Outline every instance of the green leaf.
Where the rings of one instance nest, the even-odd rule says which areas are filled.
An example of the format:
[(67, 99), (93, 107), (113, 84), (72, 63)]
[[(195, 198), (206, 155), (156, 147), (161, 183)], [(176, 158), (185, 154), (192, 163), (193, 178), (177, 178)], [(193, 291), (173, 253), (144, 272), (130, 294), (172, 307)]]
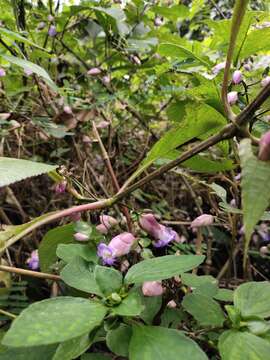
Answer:
[(26, 179), (30, 177), (36, 176), (47, 173), (56, 169), (57, 166), (50, 165), (42, 163), (19, 159), (3, 157), (0, 157), (0, 171), (1, 175), (0, 180), (0, 187), (7, 186), (16, 182)]
[(144, 310), (144, 306), (142, 301), (142, 297), (137, 288), (133, 289), (129, 292), (127, 297), (120, 303), (120, 305), (113, 307), (111, 311), (112, 311), (113, 314), (123, 316), (135, 316), (140, 315), (143, 310)]
[(46, 272), (53, 272), (51, 267), (57, 260), (57, 256), (56, 254), (58, 245), (64, 243), (72, 243), (74, 240), (73, 236), (74, 232), (73, 227), (73, 223), (71, 223), (66, 225), (60, 226), (48, 231), (42, 239), (38, 249), (40, 264), (41, 271)]
[(180, 58), (189, 58), (193, 59), (199, 63), (200, 64), (208, 68), (209, 68), (213, 65), (202, 58), (198, 56), (188, 49), (183, 46), (174, 44), (175, 43), (161, 43), (158, 49), (159, 54), (163, 56), (168, 56), (170, 57), (179, 59)]
[(68, 285), (74, 288), (85, 292), (94, 294), (102, 296), (102, 293), (97, 283), (96, 283), (92, 266), (86, 261), (83, 258), (76, 256), (68, 263), (60, 273), (61, 279)]
[(185, 310), (191, 314), (198, 322), (201, 326), (222, 326), (224, 321), (225, 321), (225, 317), (221, 308), (219, 304), (214, 300), (210, 297), (202, 294), (196, 294), (192, 293), (185, 296), (182, 304)]
[(159, 324), (163, 327), (166, 327), (171, 328), (178, 329), (181, 322), (187, 319), (187, 315), (182, 309), (176, 308), (168, 308), (167, 306), (161, 316), (161, 324)]
[(106, 313), (106, 308), (100, 304), (87, 299), (71, 297), (60, 297), (45, 300), (32, 304), (19, 315), (13, 322), (10, 329), (4, 337), (2, 343), (7, 346), (16, 347), (27, 347), (52, 344), (69, 340), (89, 332), (101, 323)]
[(220, 301), (229, 302), (233, 302), (233, 296), (234, 292), (232, 290), (226, 289), (219, 289), (217, 293), (214, 296), (215, 299)]
[(7, 348), (3, 347), (3, 351), (1, 345), (0, 355), (0, 359), (3, 360), (51, 360), (56, 350), (57, 345), (48, 345), (46, 346), (42, 346), (22, 348)]
[(133, 334), (130, 342), (129, 353), (129, 360), (173, 360), (178, 359), (207, 360), (207, 356), (205, 354), (195, 342), (184, 336), (180, 331), (160, 327), (136, 325), (133, 328)]
[[(95, 247), (88, 244), (82, 245), (84, 244), (65, 244), (61, 243), (57, 246), (56, 253), (57, 257), (58, 257), (67, 263), (69, 263), (74, 257), (78, 256), (89, 262), (97, 263), (98, 258), (96, 253), (96, 249)], [(72, 237), (73, 239), (73, 235), (74, 231), (73, 229)]]
[(33, 47), (35, 47), (43, 51), (46, 51), (47, 53), (47, 50), (41, 47), (33, 42), (27, 38), (18, 33), (7, 29), (8, 28), (0, 27), (0, 32), (1, 36), (5, 37), (12, 40), (17, 40), (18, 42), (22, 42)]
[(129, 326), (125, 324), (120, 324), (120, 326), (116, 329), (111, 330), (107, 332), (106, 338), (106, 342), (108, 347), (111, 351), (117, 355), (125, 357), (128, 357), (128, 351), (130, 340), (132, 335), (132, 331), (131, 326)]
[(81, 356), (81, 360), (111, 360), (111, 356), (110, 358), (109, 356), (98, 353), (86, 353), (88, 354), (84, 354)]
[(218, 131), (223, 126), (226, 124), (225, 118), (217, 111), (212, 107), (206, 104), (201, 105), (187, 105), (186, 110), (186, 116), (173, 128), (166, 133), (151, 149), (136, 172), (131, 176), (127, 183), (138, 176), (147, 168), (157, 160), (161, 158), (166, 158), (166, 155), (178, 147), (195, 138), (202, 136), (207, 137)]
[(56, 85), (52, 80), (47, 72), (41, 67), (27, 60), (19, 58), (14, 56), (1, 53), (0, 52), (0, 57), (1, 57), (7, 61), (20, 67), (24, 69), (28, 69), (32, 71), (34, 73), (39, 76), (56, 92), (58, 92), (58, 89)]
[(92, 343), (92, 341), (89, 336), (89, 335), (88, 331), (87, 333), (83, 335), (73, 339), (66, 341), (62, 343), (58, 346), (54, 356), (53, 356), (52, 360), (69, 360), (74, 359), (78, 357), (88, 349)]
[(244, 44), (240, 52), (240, 55), (243, 59), (264, 50), (268, 50), (269, 46), (270, 29), (268, 28), (264, 28), (262, 29), (257, 29), (249, 32), (246, 39)]
[(155, 13), (163, 17), (167, 18), (171, 20), (176, 21), (180, 18), (182, 18), (182, 19), (187, 17), (189, 13), (189, 8), (183, 5), (174, 5), (169, 7), (165, 6), (153, 6), (152, 9)]
[(199, 276), (198, 276), (194, 274), (182, 274), (181, 277), (183, 284), (193, 288), (194, 289), (194, 293), (198, 294), (200, 293), (211, 297), (215, 295), (218, 291), (217, 280), (213, 277), (209, 275)]
[(162, 296), (154, 296), (150, 297), (143, 297), (143, 301), (144, 309), (140, 315), (140, 317), (146, 324), (151, 325), (154, 318), (160, 309), (162, 304)]
[(105, 296), (109, 296), (111, 294), (115, 292), (117, 293), (121, 288), (123, 283), (123, 278), (121, 272), (115, 269), (103, 266), (97, 265), (96, 265), (94, 273), (94, 276), (95, 280), (99, 287), (101, 291)]
[(243, 318), (246, 318), (254, 316), (262, 318), (266, 318), (270, 316), (270, 282), (250, 282), (240, 285), (234, 292), (234, 303), (235, 307), (239, 310)]
[(193, 269), (202, 263), (205, 257), (204, 256), (190, 255), (182, 255), (178, 256), (172, 255), (165, 256), (149, 259), (142, 261), (132, 266), (129, 270), (125, 278), (125, 282), (128, 284), (135, 283), (142, 283), (146, 281), (151, 281), (167, 279)]
[(247, 332), (241, 332), (230, 330), (225, 332), (220, 336), (219, 341), (218, 347), (221, 355), (222, 360), (265, 360), (269, 358), (270, 350), (270, 342)]
[(255, 335), (262, 336), (266, 334), (270, 331), (270, 323), (266, 321), (262, 320), (249, 320), (246, 325), (248, 329), (251, 333)]
[(241, 141), (239, 149), (239, 154), (242, 168), (241, 177), (243, 216), (244, 220), (245, 238), (244, 263), (246, 262), (249, 244), (254, 227), (263, 215), (270, 202), (270, 181), (266, 180), (270, 178), (270, 163), (258, 160), (253, 154), (250, 139), (245, 139)]

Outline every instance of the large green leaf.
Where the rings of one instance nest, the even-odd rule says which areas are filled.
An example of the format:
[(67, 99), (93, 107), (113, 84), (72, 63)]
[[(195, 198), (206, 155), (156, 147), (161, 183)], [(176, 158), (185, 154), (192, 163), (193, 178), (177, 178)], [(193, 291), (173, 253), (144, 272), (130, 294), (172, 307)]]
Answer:
[(185, 310), (191, 314), (198, 322), (201, 326), (222, 326), (224, 321), (225, 321), (225, 317), (221, 308), (219, 304), (214, 300), (210, 297), (199, 293), (197, 294), (193, 293), (185, 296), (182, 304)]
[(246, 58), (259, 52), (264, 50), (268, 50), (270, 44), (269, 40), (270, 34), (270, 29), (268, 28), (265, 28), (261, 29), (257, 29), (249, 32), (240, 53), (241, 58)]
[(188, 7), (185, 6), (181, 4), (182, 5), (174, 5), (169, 7), (165, 6), (153, 6), (152, 9), (155, 13), (163, 17), (167, 18), (171, 20), (176, 21), (180, 18), (185, 18), (188, 16), (189, 12), (189, 11)]
[(265, 318), (270, 317), (270, 283), (265, 281), (266, 282), (251, 282), (240, 285), (234, 292), (234, 304), (236, 308), (241, 312), (242, 317), (246, 318), (254, 316)]
[(54, 356), (53, 356), (52, 360), (69, 360), (74, 359), (78, 357), (88, 349), (92, 343), (92, 341), (89, 335), (89, 333), (87, 333), (83, 335), (67, 341), (63, 342), (58, 346)]
[(147, 168), (157, 160), (161, 158), (166, 158), (166, 155), (178, 147), (195, 138), (202, 136), (207, 137), (218, 131), (220, 128), (226, 124), (226, 119), (217, 111), (212, 107), (206, 104), (201, 105), (188, 105), (186, 108), (186, 114), (177, 125), (166, 133), (151, 149), (136, 172), (128, 179), (127, 184), (138, 176)]
[(132, 335), (132, 331), (131, 326), (124, 324), (119, 324), (121, 325), (117, 328), (109, 331), (108, 332), (106, 336), (106, 341), (107, 345), (112, 352), (120, 356), (127, 357), (128, 357), (128, 351), (130, 339)]
[(96, 265), (95, 267), (94, 276), (96, 282), (101, 291), (105, 296), (109, 296), (111, 294), (115, 292), (117, 292), (121, 289), (123, 282), (123, 278), (121, 272), (113, 268), (111, 268), (103, 266)]
[(102, 293), (97, 283), (96, 283), (92, 266), (86, 261), (82, 258), (76, 255), (64, 268), (60, 274), (62, 280), (68, 285), (76, 289), (86, 292), (91, 293), (102, 296)]
[(0, 180), (0, 187), (7, 186), (13, 183), (26, 179), (30, 177), (36, 176), (47, 173), (56, 169), (57, 166), (50, 165), (42, 163), (19, 159), (3, 157), (0, 157), (0, 171), (1, 175)]
[[(57, 246), (56, 253), (57, 257), (58, 257), (67, 263), (71, 261), (74, 257), (78, 256), (82, 258), (87, 261), (97, 263), (98, 258), (96, 252), (96, 247), (91, 244), (80, 244), (76, 243), (72, 244), (67, 244), (61, 243)], [(74, 231), (73, 229), (73, 233), (70, 235), (73, 235)]]
[(123, 299), (123, 300), (119, 305), (112, 308), (111, 312), (116, 315), (125, 316), (135, 316), (140, 315), (144, 308), (142, 297), (138, 289), (134, 288), (136, 289), (133, 289), (129, 292), (127, 297)]
[(13, 322), (10, 329), (4, 337), (2, 343), (7, 346), (16, 347), (27, 347), (51, 344), (57, 343), (69, 340), (87, 333), (100, 324), (106, 313), (106, 308), (100, 304), (87, 299), (71, 297), (59, 297), (45, 300), (32, 304), (19, 315)]
[(205, 354), (195, 342), (184, 336), (180, 331), (160, 327), (136, 325), (137, 326), (133, 326), (133, 334), (131, 338), (129, 350), (129, 360), (173, 360), (177, 359), (194, 360), (207, 360), (207, 356)]
[(47, 53), (47, 50), (41, 47), (33, 42), (27, 38), (16, 32), (15, 32), (3, 27), (0, 27), (0, 35), (10, 40), (17, 40), (18, 42), (22, 42), (33, 47), (35, 47), (43, 51), (46, 51)]
[(48, 231), (42, 239), (38, 250), (40, 263), (40, 267), (43, 272), (53, 272), (51, 267), (57, 260), (56, 250), (58, 245), (63, 243), (68, 244), (66, 243), (71, 243), (74, 241), (73, 237), (74, 231), (73, 227), (73, 223), (57, 227)]
[(166, 256), (158, 257), (142, 261), (132, 266), (129, 270), (125, 278), (125, 282), (129, 284), (134, 283), (142, 283), (146, 281), (151, 281), (167, 279), (193, 269), (202, 263), (205, 257), (204, 256), (190, 255), (182, 255), (178, 256), (172, 255), (168, 255)]
[(253, 229), (264, 213), (270, 202), (270, 181), (267, 180), (270, 178), (270, 162), (266, 162), (258, 160), (253, 153), (250, 139), (245, 139), (241, 141), (239, 149), (239, 154), (241, 162), (241, 166), (242, 170), (241, 175), (242, 199), (243, 212), (245, 236), (245, 247), (244, 260), (246, 261), (249, 243)]
[(162, 296), (156, 296), (148, 297), (144, 296), (143, 299), (144, 309), (140, 315), (140, 317), (146, 324), (151, 325), (155, 316), (158, 312), (160, 309), (162, 305)]
[(18, 348), (7, 348), (3, 346), (1, 346), (0, 353), (0, 359), (3, 360), (50, 360), (52, 359), (57, 347), (57, 345), (53, 344), (54, 345), (40, 346), (36, 347)]
[(14, 56), (1, 53), (0, 52), (0, 57), (1, 57), (7, 61), (22, 68), (27, 70), (31, 70), (34, 73), (42, 78), (54, 91), (58, 92), (58, 89), (56, 85), (50, 77), (48, 73), (41, 67), (27, 60), (19, 58)]
[(270, 349), (270, 342), (250, 333), (246, 332), (241, 332), (230, 330), (225, 332), (220, 336), (218, 345), (222, 360), (264, 360), (269, 359)]

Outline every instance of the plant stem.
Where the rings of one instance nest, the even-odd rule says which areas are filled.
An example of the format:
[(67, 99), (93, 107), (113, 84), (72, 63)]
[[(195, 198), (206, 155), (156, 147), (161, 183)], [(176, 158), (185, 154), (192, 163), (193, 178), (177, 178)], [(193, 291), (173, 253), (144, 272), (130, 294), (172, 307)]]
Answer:
[(59, 281), (61, 280), (60, 276), (52, 274), (40, 272), (13, 267), (4, 265), (0, 265), (0, 271), (3, 271), (11, 273), (15, 273), (19, 275), (29, 276), (43, 279), (47, 279), (55, 281)]

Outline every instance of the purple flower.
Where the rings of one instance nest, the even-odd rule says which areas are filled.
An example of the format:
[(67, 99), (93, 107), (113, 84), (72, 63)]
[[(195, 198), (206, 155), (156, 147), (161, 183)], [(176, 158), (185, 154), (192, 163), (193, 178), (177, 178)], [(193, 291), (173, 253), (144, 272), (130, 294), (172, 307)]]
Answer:
[(29, 268), (33, 270), (37, 270), (39, 267), (39, 261), (38, 250), (34, 250), (33, 252), (32, 250), (30, 257), (26, 260), (26, 264), (27, 263)]
[(75, 240), (82, 242), (88, 241), (89, 240), (89, 236), (87, 234), (79, 232), (75, 233), (74, 236)]
[(105, 243), (101, 243), (98, 245), (98, 249), (97, 254), (102, 260), (104, 265), (113, 265), (116, 259), (116, 258), (113, 254), (113, 249), (111, 249), (109, 245), (106, 245)]
[(99, 68), (96, 67), (92, 68), (89, 70), (87, 72), (88, 75), (94, 76), (98, 75), (102, 73), (102, 70)]
[(34, 73), (33, 72), (31, 69), (27, 68), (24, 69), (24, 73), (26, 76), (30, 76)]
[(243, 68), (247, 71), (251, 71), (252, 67), (251, 68), (251, 64), (247, 63), (243, 65)]
[(268, 76), (264, 77), (261, 81), (261, 86), (264, 87), (270, 83), (270, 76)]
[(230, 105), (234, 105), (237, 102), (238, 98), (238, 93), (235, 91), (231, 91), (233, 92), (229, 92), (227, 95), (227, 98), (228, 102)]
[(45, 28), (46, 24), (45, 22), (40, 22), (37, 26), (37, 30), (41, 30)]
[(154, 24), (157, 28), (158, 27), (163, 25), (163, 19), (162, 18), (157, 16), (157, 18), (156, 16), (154, 20)]
[(226, 63), (225, 61), (220, 63), (219, 63), (213, 67), (212, 71), (214, 75), (215, 73), (215, 75), (217, 74), (222, 70), (225, 68)]
[(264, 161), (269, 161), (270, 159), (270, 131), (268, 131), (260, 138), (259, 145), (259, 152), (258, 156), (259, 160)]
[(64, 193), (66, 190), (67, 183), (66, 181), (62, 181), (58, 183), (55, 186), (55, 192), (59, 194), (62, 193)]
[(158, 223), (153, 214), (145, 214), (140, 217), (139, 221), (140, 227), (156, 240), (154, 244), (155, 247), (163, 247), (167, 245), (172, 241), (180, 242), (179, 241), (179, 237), (177, 233), (172, 229)]
[(49, 22), (53, 22), (54, 20), (54, 18), (51, 14), (47, 16), (49, 17), (47, 18)]
[(0, 77), (2, 77), (6, 76), (6, 71), (2, 68), (0, 68)]
[(212, 224), (213, 224), (214, 218), (212, 215), (208, 214), (202, 214), (193, 220), (190, 226), (192, 228), (196, 228), (204, 226), (208, 226)]
[(236, 72), (235, 70), (232, 76), (232, 80), (233, 84), (239, 84), (241, 83), (243, 79), (242, 72), (240, 70), (236, 70)]
[(52, 25), (49, 27), (48, 34), (50, 37), (55, 37), (57, 35), (57, 31), (55, 26), (53, 25)]

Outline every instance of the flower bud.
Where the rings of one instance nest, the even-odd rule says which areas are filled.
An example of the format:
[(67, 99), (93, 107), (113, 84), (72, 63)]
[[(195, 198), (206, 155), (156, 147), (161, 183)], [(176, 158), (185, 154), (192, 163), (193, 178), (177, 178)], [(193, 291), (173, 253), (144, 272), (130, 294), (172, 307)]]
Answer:
[(259, 248), (261, 249), (259, 250), (262, 257), (264, 257), (264, 256), (269, 254), (269, 250), (267, 246), (263, 246)]
[(267, 131), (260, 139), (259, 144), (259, 148), (258, 159), (262, 161), (269, 161), (270, 159), (270, 131)]
[(62, 193), (64, 193), (66, 190), (67, 183), (66, 181), (62, 181), (58, 183), (55, 186), (55, 192), (59, 194)]
[(54, 17), (50, 14), (50, 16), (49, 14), (47, 18), (49, 22), (53, 22), (54, 21)]
[(113, 255), (117, 257), (125, 255), (129, 253), (131, 249), (131, 248), (135, 241), (135, 238), (131, 233), (125, 232), (116, 236), (110, 241), (109, 246), (113, 251)]
[(102, 79), (103, 83), (106, 85), (108, 85), (110, 82), (110, 77), (107, 75), (105, 75)]
[(227, 95), (227, 98), (228, 102), (230, 105), (234, 105), (237, 102), (238, 98), (238, 93), (235, 91), (231, 91), (233, 92), (229, 92)]
[(6, 71), (2, 68), (0, 68), (0, 77), (2, 77), (6, 76)]
[(158, 27), (163, 25), (163, 19), (162, 18), (157, 16), (157, 18), (156, 16), (154, 20), (154, 24), (157, 28)]
[(252, 67), (251, 68), (251, 64), (247, 63), (243, 65), (243, 68), (247, 71), (251, 71)]
[(150, 235), (150, 236), (157, 237), (160, 230), (160, 225), (157, 221), (153, 214), (145, 214), (141, 216), (139, 220), (139, 223), (142, 229)]
[(220, 63), (219, 63), (212, 68), (213, 75), (214, 73), (215, 75), (219, 73), (219, 72), (225, 68), (226, 62), (222, 62)]
[(81, 242), (84, 242), (89, 240), (89, 236), (86, 234), (79, 232), (78, 232), (74, 234), (74, 239)]
[(235, 70), (232, 76), (232, 80), (233, 84), (239, 84), (241, 83), (243, 79), (242, 72), (240, 70), (236, 70), (236, 72)]
[(261, 81), (261, 86), (264, 87), (270, 83), (270, 76), (268, 76), (264, 77)]
[(149, 296), (149, 297), (153, 296), (157, 296), (162, 295), (164, 290), (160, 281), (147, 281), (149, 282), (144, 282), (142, 287), (142, 291), (144, 296)]
[(45, 28), (46, 24), (45, 22), (40, 22), (37, 26), (37, 30), (43, 30)]
[(24, 73), (26, 76), (30, 76), (34, 73), (33, 72), (31, 69), (27, 68), (24, 69)]
[(100, 224), (96, 226), (96, 230), (102, 234), (106, 234), (108, 233), (108, 229), (104, 224)]
[(177, 306), (176, 302), (173, 300), (172, 300), (168, 302), (167, 305), (168, 308), (176, 308)]
[(63, 108), (63, 111), (67, 114), (72, 114), (73, 113), (71, 107), (69, 105), (65, 105)]
[(55, 26), (53, 25), (52, 25), (49, 27), (48, 34), (50, 37), (55, 37), (57, 35), (57, 31)]
[(95, 68), (97, 67), (93, 68), (92, 68), (89, 70), (87, 72), (88, 75), (95, 76), (101, 74), (102, 72), (100, 68)]
[(214, 217), (212, 215), (208, 214), (202, 214), (193, 220), (190, 226), (192, 228), (197, 228), (199, 227), (212, 225), (214, 221)]
[(34, 250), (33, 252), (32, 250), (30, 257), (26, 260), (26, 264), (27, 263), (29, 268), (33, 270), (37, 270), (39, 267), (39, 261), (38, 250)]
[(81, 218), (81, 213), (79, 212), (77, 212), (70, 215), (70, 217), (71, 221), (76, 222), (80, 220)]

